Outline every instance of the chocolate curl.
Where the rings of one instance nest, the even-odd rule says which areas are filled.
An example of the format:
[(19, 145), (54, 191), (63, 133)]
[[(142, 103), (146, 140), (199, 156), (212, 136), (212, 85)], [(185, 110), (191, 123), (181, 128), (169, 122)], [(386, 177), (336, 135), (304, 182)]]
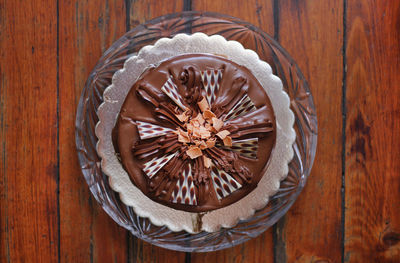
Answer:
[(206, 93), (206, 97), (210, 105), (213, 105), (218, 93), (224, 70), (225, 69), (220, 69), (216, 70), (215, 69), (211, 70), (201, 71), (201, 76), (204, 88)]
[(142, 100), (146, 101), (151, 104), (155, 107), (158, 107), (158, 103), (159, 104), (157, 100), (155, 99), (144, 90), (142, 90), (141, 91), (140, 86), (136, 91), (138, 97), (144, 99)]
[(177, 136), (175, 133), (171, 133), (164, 136), (151, 141), (141, 141), (133, 146), (132, 149), (134, 155), (139, 159), (145, 159), (155, 154), (159, 154), (161, 149), (162, 149), (164, 154), (167, 154), (172, 152), (176, 152), (180, 145), (177, 141)]
[(165, 174), (160, 173), (155, 176), (152, 179), (149, 185), (149, 190), (154, 193), (155, 196), (161, 198), (167, 195), (168, 191), (167, 184), (168, 186), (170, 181), (165, 175)]
[(182, 147), (180, 143), (176, 142), (176, 140), (173, 141), (164, 143), (164, 144), (158, 149), (166, 151), (164, 152), (167, 153), (178, 151), (181, 147)]
[(225, 121), (237, 118), (238, 117), (245, 115), (252, 112), (256, 110), (256, 108), (254, 104), (251, 100), (249, 96), (246, 93), (237, 103), (227, 114), (223, 119)]
[(157, 137), (164, 135), (168, 133), (174, 132), (174, 130), (154, 124), (146, 122), (138, 121), (136, 121), (136, 122), (138, 129), (139, 135), (141, 140)]
[(165, 101), (164, 93), (157, 93), (154, 88), (149, 85), (142, 85), (137, 88), (136, 92), (138, 97), (147, 102), (151, 104), (155, 107), (155, 111), (156, 117), (160, 120), (166, 121), (174, 125), (181, 126), (181, 123), (176, 119), (175, 115), (176, 113), (171, 103)]
[(235, 152), (225, 150), (220, 148), (215, 147), (210, 149), (206, 149), (206, 151), (210, 156), (219, 169), (223, 169), (230, 174), (235, 177), (236, 180), (241, 182), (250, 182), (251, 176), (252, 178), (252, 174), (246, 166), (245, 167)]
[[(198, 193), (197, 197), (198, 205), (201, 205), (208, 201), (210, 197), (210, 193), (212, 193), (210, 189), (213, 188), (212, 184), (213, 184), (212, 180), (207, 179), (206, 181), (202, 181), (201, 183), (197, 183), (197, 187), (196, 185), (198, 191), (196, 192)], [(211, 176), (210, 174), (209, 179)]]
[(151, 178), (149, 185), (149, 190), (154, 193), (157, 197), (162, 198), (167, 201), (170, 197), (172, 193), (171, 184), (175, 185), (177, 178), (178, 180), (178, 175), (179, 171), (183, 168), (184, 162), (179, 158), (179, 154), (170, 160), (155, 176)]
[(194, 174), (194, 179), (197, 184), (203, 183), (207, 181), (209, 177), (209, 169), (207, 169), (204, 165), (202, 158), (198, 158), (194, 159), (194, 169), (198, 172)]
[(159, 152), (159, 147), (161, 146), (158, 142), (154, 141), (154, 142), (140, 144), (136, 145), (132, 148), (134, 156), (140, 160), (145, 159)]
[(198, 101), (201, 94), (201, 76), (197, 70), (196, 70), (191, 66), (187, 67), (185, 67), (181, 72), (179, 76), (179, 78), (181, 82), (185, 87), (184, 97), (187, 103), (193, 105), (195, 105)]
[(172, 202), (174, 203), (190, 205), (197, 205), (197, 201), (195, 188), (193, 180), (192, 172), (192, 168), (190, 164), (189, 163), (186, 167), (180, 174), (171, 197), (172, 197)]
[(187, 162), (186, 163), (182, 157), (183, 157), (183, 153), (180, 153), (174, 158), (164, 166), (163, 170), (164, 171), (162, 172), (169, 176), (167, 177), (171, 180), (178, 179), (178, 175), (180, 171), (184, 168), (184, 166)]
[(266, 133), (272, 132), (273, 130), (273, 126), (271, 122), (267, 122), (269, 123), (265, 123), (255, 124), (251, 126), (248, 126), (248, 128), (243, 130), (242, 129), (237, 127), (238, 126), (226, 126), (227, 129), (231, 131), (232, 135), (230, 136), (233, 138), (239, 138), (245, 136)]
[[(231, 132), (231, 137), (235, 139), (240, 137), (245, 136), (252, 134), (263, 133), (267, 133), (273, 131), (273, 125), (270, 119), (272, 115), (267, 107), (268, 106), (264, 106), (259, 108), (252, 112), (243, 116), (226, 122), (224, 128)], [(265, 114), (265, 111), (267, 111), (271, 114)]]
[(242, 185), (238, 182), (231, 176), (227, 173), (221, 169), (219, 169), (213, 164), (211, 168), (211, 175), (213, 182), (214, 189), (217, 195), (218, 200), (220, 200), (225, 197), (229, 195), (233, 192), (239, 189)]
[(151, 179), (159, 170), (175, 156), (176, 156), (178, 152), (173, 153), (175, 154), (165, 155), (160, 157), (156, 157), (153, 159), (145, 163), (143, 169), (144, 173)]
[(164, 93), (160, 92), (159, 88), (154, 87), (148, 83), (144, 81), (140, 81), (136, 90), (136, 93), (138, 97), (145, 101), (146, 101), (151, 104), (155, 107), (158, 107), (161, 102), (165, 101), (165, 98)]
[(179, 107), (184, 111), (188, 109), (187, 108), (184, 104), (184, 102), (179, 93), (178, 94), (178, 89), (176, 85), (173, 81), (171, 77), (170, 76), (161, 89), (171, 100), (175, 102), (175, 104)]
[(132, 148), (132, 150), (136, 152), (137, 151), (150, 147), (155, 144), (159, 147), (166, 142), (172, 141), (173, 140), (177, 140), (177, 135), (174, 133), (176, 132), (171, 132), (161, 137), (155, 138), (152, 140), (143, 141), (138, 141)]
[[(159, 107), (155, 109), (155, 114), (158, 119), (169, 122), (170, 123), (175, 126), (182, 127), (183, 127), (183, 124), (179, 121), (175, 115), (176, 113), (172, 110), (166, 106), (162, 104), (160, 104)], [(160, 108), (161, 107), (163, 108)]]

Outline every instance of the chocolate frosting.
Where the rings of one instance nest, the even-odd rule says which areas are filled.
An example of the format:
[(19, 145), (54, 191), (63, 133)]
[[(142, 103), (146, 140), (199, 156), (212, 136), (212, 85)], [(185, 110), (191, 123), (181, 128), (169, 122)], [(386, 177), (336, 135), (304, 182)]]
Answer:
[[(153, 200), (173, 208), (193, 212), (202, 212), (224, 207), (242, 198), (255, 188), (266, 168), (276, 140), (276, 126), (274, 113), (269, 98), (261, 85), (248, 69), (220, 56), (205, 54), (187, 54), (168, 59), (155, 66), (148, 67), (130, 90), (123, 104), (113, 132), (114, 146), (123, 166), (136, 186), (146, 195)], [(211, 112), (223, 125), (217, 130), (211, 118), (207, 118), (205, 111)], [(201, 156), (194, 156), (190, 154), (194, 148)], [(206, 110), (199, 105), (205, 101), (208, 106)], [(222, 133), (229, 134), (223, 140)], [(216, 144), (208, 146), (211, 141)], [(195, 131), (201, 131), (199, 136)]]

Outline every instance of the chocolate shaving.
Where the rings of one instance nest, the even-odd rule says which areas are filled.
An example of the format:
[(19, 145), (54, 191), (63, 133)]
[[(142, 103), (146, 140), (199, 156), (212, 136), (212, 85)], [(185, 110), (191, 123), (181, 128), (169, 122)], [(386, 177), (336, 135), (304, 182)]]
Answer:
[(186, 154), (192, 159), (194, 159), (198, 157), (202, 156), (202, 152), (200, 148), (196, 146), (190, 146), (188, 150), (186, 150)]
[(200, 102), (198, 102), (198, 105), (201, 111), (204, 112), (207, 110), (211, 109), (210, 108), (206, 98), (204, 96)]
[(212, 118), (212, 124), (214, 128), (217, 132), (224, 126), (224, 122), (221, 120), (217, 118), (213, 117)]
[(209, 120), (216, 117), (216, 115), (211, 111), (207, 109), (204, 111), (203, 110), (203, 115), (204, 119)]
[(227, 136), (231, 133), (227, 130), (223, 130), (219, 132), (215, 135), (217, 136), (221, 139), (224, 140), (226, 136)]
[(206, 168), (210, 168), (211, 166), (211, 162), (212, 162), (210, 158), (209, 158), (204, 155), (203, 156), (204, 165)]
[(224, 145), (227, 146), (231, 147), (232, 145), (232, 138), (230, 136), (226, 136), (223, 140)]

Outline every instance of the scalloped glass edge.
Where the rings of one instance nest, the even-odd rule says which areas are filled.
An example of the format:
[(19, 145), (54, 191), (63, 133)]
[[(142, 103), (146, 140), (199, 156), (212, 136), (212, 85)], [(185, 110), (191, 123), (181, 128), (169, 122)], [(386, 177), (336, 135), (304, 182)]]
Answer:
[[(94, 197), (113, 220), (139, 238), (152, 244), (169, 249), (188, 252), (201, 252), (214, 251), (234, 246), (244, 242), (259, 235), (279, 220), (290, 208), (304, 187), (311, 170), (315, 156), (317, 141), (317, 118), (312, 96), (307, 83), (298, 66), (283, 48), (270, 36), (251, 24), (232, 17), (215, 13), (190, 11), (161, 16), (136, 27), (128, 32), (118, 40), (104, 53), (91, 73), (82, 92), (77, 110), (76, 123), (76, 144), (78, 156), (82, 172)], [(286, 179), (281, 182), (280, 189), (271, 199), (268, 205), (254, 214), (250, 219), (240, 221), (234, 228), (224, 229), (211, 233), (205, 232), (190, 234), (184, 231), (178, 232), (172, 232), (166, 226), (161, 227), (152, 225), (148, 219), (138, 217), (131, 208), (126, 206), (119, 200), (119, 196), (108, 186), (108, 177), (102, 173), (100, 166), (100, 158), (97, 154), (96, 149), (97, 138), (94, 133), (94, 129), (97, 122), (97, 109), (102, 102), (102, 93), (110, 83), (114, 72), (122, 68), (126, 59), (135, 54), (142, 47), (153, 43), (160, 38), (173, 36), (179, 33), (194, 33), (200, 31), (209, 35), (218, 34), (229, 40), (235, 40), (241, 42), (246, 48), (253, 49), (262, 59), (270, 64), (275, 74), (281, 78), (285, 89), (291, 100), (291, 108), (295, 115), (296, 142), (293, 146), (294, 157), (289, 166), (289, 173)]]

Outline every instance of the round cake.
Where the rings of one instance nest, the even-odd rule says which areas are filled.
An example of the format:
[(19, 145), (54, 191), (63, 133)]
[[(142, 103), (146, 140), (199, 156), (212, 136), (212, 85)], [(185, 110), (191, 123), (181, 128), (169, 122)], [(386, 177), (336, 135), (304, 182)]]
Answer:
[(166, 59), (157, 65), (153, 65), (145, 70), (131, 88), (122, 105), (113, 133), (113, 143), (118, 157), (133, 183), (148, 197), (154, 201), (173, 208), (190, 212), (203, 212), (225, 207), (241, 199), (254, 189), (264, 174), (276, 141), (276, 128), (275, 115), (270, 100), (261, 84), (247, 68), (221, 56), (209, 54), (185, 54)]
[(279, 78), (273, 74), (270, 66), (259, 58), (255, 52), (245, 48), (237, 41), (228, 41), (220, 35), (207, 36), (201, 33), (189, 34), (178, 34), (172, 38), (161, 38), (152, 45), (145, 46), (126, 60), (123, 68), (113, 75), (112, 83), (103, 93), (104, 102), (98, 108), (99, 121), (96, 126), (96, 134), (98, 138), (97, 151), (101, 159), (101, 170), (108, 176), (111, 189), (117, 192), (122, 202), (133, 209), (136, 216), (148, 218), (155, 225), (167, 227), (173, 231), (184, 230), (192, 234), (200, 231), (215, 232), (222, 227), (231, 228), (240, 220), (248, 219), (259, 209), (263, 208), (278, 190), (280, 183), (288, 174), (288, 164), (293, 157), (293, 143), (295, 139), (294, 116), (290, 108), (290, 101)]

